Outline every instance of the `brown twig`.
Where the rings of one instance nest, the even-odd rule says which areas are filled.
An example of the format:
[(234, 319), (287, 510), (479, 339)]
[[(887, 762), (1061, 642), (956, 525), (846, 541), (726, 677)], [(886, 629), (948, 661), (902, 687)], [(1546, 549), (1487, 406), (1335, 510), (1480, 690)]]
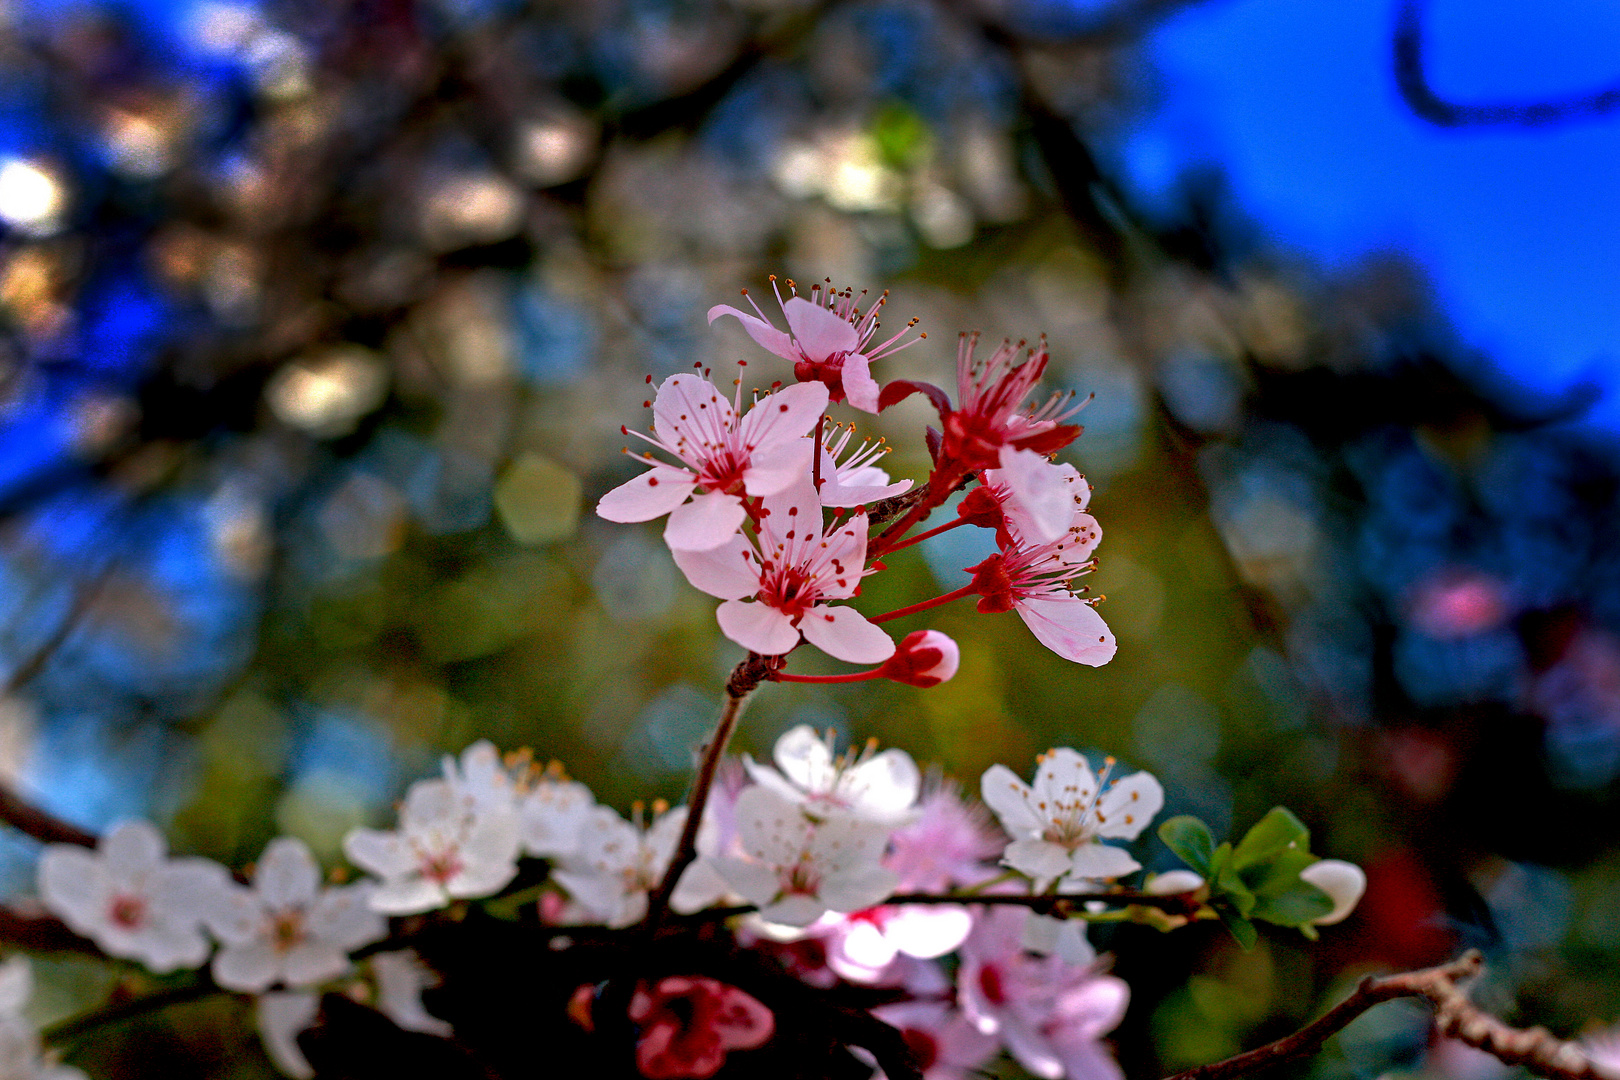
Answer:
[(736, 726), (747, 698), (767, 676), (771, 669), (767, 658), (751, 653), (733, 671), (726, 685), (722, 709), (714, 731), (703, 751), (703, 756), (688, 799), (687, 815), (677, 846), (658, 888), (650, 897), (644, 925), (649, 934), (655, 932), (667, 910), (670, 899), (683, 872), (695, 860), (697, 836), (719, 764)]
[(1174, 1074), (1165, 1080), (1226, 1080), (1317, 1053), (1328, 1039), (1375, 1005), (1398, 998), (1415, 997), (1427, 1000), (1436, 1010), (1436, 1028), (1441, 1033), (1550, 1080), (1604, 1080), (1604, 1075), (1597, 1070), (1577, 1045), (1557, 1038), (1543, 1028), (1517, 1029), (1474, 1006), (1459, 983), (1475, 979), (1484, 968), (1480, 953), (1470, 950), (1457, 960), (1439, 966), (1382, 977), (1363, 978), (1354, 992), (1317, 1020), (1289, 1036), (1234, 1057)]

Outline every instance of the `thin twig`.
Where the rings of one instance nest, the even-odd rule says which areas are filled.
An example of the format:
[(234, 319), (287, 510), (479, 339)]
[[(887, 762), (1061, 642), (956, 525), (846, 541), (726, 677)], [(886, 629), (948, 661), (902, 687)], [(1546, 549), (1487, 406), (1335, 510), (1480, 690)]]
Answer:
[(185, 984), (115, 1001), (93, 1010), (63, 1020), (42, 1030), (41, 1039), (48, 1044), (71, 1040), (100, 1028), (179, 1004), (226, 992), (205, 975)]
[[(1024, 907), (1036, 913), (1064, 918), (1085, 916), (1084, 905), (1099, 902), (1118, 907), (1149, 907), (1177, 914), (1191, 915), (1200, 905), (1185, 894), (1147, 894), (1130, 891), (1108, 892), (1056, 894), (1008, 894), (900, 893), (892, 895), (876, 906), (918, 905), (1007, 906)], [(710, 922), (754, 913), (759, 910), (757, 905), (745, 904), (704, 909), (683, 917), (686, 922)]]
[(726, 685), (721, 713), (715, 729), (703, 751), (703, 755), (687, 804), (687, 815), (677, 846), (658, 888), (650, 898), (644, 924), (649, 935), (655, 931), (666, 913), (670, 899), (682, 874), (695, 859), (697, 836), (719, 764), (739, 719), (746, 699), (770, 673), (770, 665), (766, 658), (750, 652), (748, 657), (735, 668)]
[(1476, 978), (1484, 968), (1480, 953), (1471, 950), (1458, 959), (1440, 966), (1383, 977), (1365, 977), (1351, 995), (1317, 1020), (1289, 1036), (1234, 1057), (1174, 1074), (1165, 1080), (1226, 1080), (1318, 1053), (1327, 1040), (1374, 1006), (1398, 998), (1415, 997), (1427, 1000), (1436, 1010), (1436, 1026), (1440, 1033), (1550, 1080), (1605, 1080), (1577, 1045), (1557, 1038), (1543, 1028), (1516, 1029), (1474, 1006), (1459, 983)]

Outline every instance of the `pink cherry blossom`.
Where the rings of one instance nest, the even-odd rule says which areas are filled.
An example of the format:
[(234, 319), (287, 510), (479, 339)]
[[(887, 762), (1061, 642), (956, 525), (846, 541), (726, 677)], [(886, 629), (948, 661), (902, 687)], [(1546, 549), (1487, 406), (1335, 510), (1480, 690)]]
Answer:
[(1075, 513), (1071, 529), (1054, 543), (1030, 543), (1011, 533), (1001, 551), (968, 570), (974, 574), (972, 589), (980, 594), (978, 610), (986, 614), (1015, 610), (1040, 643), (1066, 659), (1094, 667), (1107, 663), (1117, 651), (1115, 639), (1093, 605), (1098, 601), (1075, 594), (1071, 583), (1094, 568), (1089, 558), (1101, 536), (1089, 514)]
[(967, 908), (954, 905), (882, 905), (843, 915), (827, 915), (815, 928), (824, 942), (829, 966), (846, 980), (862, 983), (884, 982), (895, 961), (903, 956), (926, 961), (946, 955), (960, 946), (972, 928), (973, 920)]
[(1062, 423), (1080, 411), (1086, 403), (1073, 404), (1073, 394), (1055, 393), (1039, 406), (1027, 406), (1024, 401), (1046, 369), (1049, 359), (1044, 337), (1022, 362), (1015, 362), (1024, 344), (1004, 341), (986, 361), (974, 359), (978, 333), (961, 335), (958, 358), (958, 405), (942, 416), (943, 426), (940, 457), (972, 472), (1005, 464), (1000, 454), (1005, 446), (1048, 456), (1070, 443), (1080, 432), (1080, 427)]
[(757, 999), (738, 988), (704, 976), (665, 977), (651, 986), (639, 984), (630, 1002), (629, 1015), (640, 1031), (635, 1049), (638, 1072), (649, 1080), (705, 1080), (721, 1070), (730, 1051), (755, 1049), (769, 1040), (775, 1029), (773, 1013)]
[(842, 461), (837, 460), (850, 448), (855, 431), (854, 424), (836, 426), (823, 443), (820, 466), (821, 486), (819, 490), (823, 507), (851, 507), (869, 504), (904, 493), (912, 487), (910, 479), (891, 483), (888, 474), (874, 463), (890, 452), (886, 440), (864, 441), (847, 454)]
[(709, 324), (726, 314), (736, 317), (750, 336), (765, 349), (793, 363), (796, 377), (800, 383), (815, 381), (826, 385), (832, 402), (848, 401), (855, 408), (874, 413), (879, 410), (880, 387), (870, 374), (870, 363), (915, 343), (926, 335), (903, 342), (906, 334), (917, 322), (913, 319), (897, 334), (878, 345), (871, 344), (879, 325), (876, 318), (887, 301), (887, 291), (863, 314), (858, 306), (864, 295), (816, 284), (807, 298), (796, 295), (795, 285), (789, 280), (790, 298), (783, 302), (778, 289), (775, 293), (789, 328), (785, 333), (771, 323), (745, 289), (743, 293), (753, 309), (752, 314), (728, 305), (716, 305), (708, 311)]
[(1063, 541), (1066, 535), (1082, 530), (1101, 538), (1094, 519), (1085, 513), (1091, 494), (1090, 486), (1072, 465), (1053, 463), (1031, 451), (1004, 447), (1000, 454), (1003, 467), (984, 471), (981, 484), (958, 507), (958, 514), (974, 524), (995, 528), (1001, 533), (1037, 545)]
[(853, 597), (864, 574), (868, 519), (862, 510), (823, 529), (821, 504), (808, 472), (799, 481), (778, 494), (765, 497), (757, 542), (740, 533), (708, 551), (673, 550), (674, 560), (693, 586), (724, 601), (716, 615), (727, 638), (760, 655), (785, 655), (803, 638), (835, 658), (854, 663), (878, 663), (894, 653), (893, 639), (852, 608), (827, 603)]
[(959, 1003), (966, 1017), (984, 1034), (997, 1036), (1009, 1052), (1031, 1073), (1046, 1080), (1123, 1080), (1119, 1067), (1100, 1040), (1122, 1020), (1129, 998), (1129, 987), (1118, 978), (1097, 973), (1091, 966), (1070, 965), (1057, 956), (1037, 957), (1024, 951), (1022, 944), (1026, 912), (1013, 908), (982, 909), (973, 932), (961, 948), (957, 986)]
[(900, 877), (900, 888), (907, 891), (942, 892), (954, 886), (971, 886), (980, 884), (998, 873), (993, 864), (1005, 850), (1005, 838), (993, 827), (982, 805), (966, 803), (955, 784), (938, 784), (919, 801), (917, 818), (894, 832), (885, 864)]
[(648, 521), (668, 513), (664, 539), (673, 550), (712, 550), (732, 538), (747, 517), (742, 496), (757, 497), (779, 493), (811, 469), (813, 441), (805, 438), (820, 418), (828, 402), (827, 388), (817, 383), (792, 385), (763, 398), (741, 416), (741, 382), (734, 401), (728, 401), (710, 381), (691, 373), (672, 376), (660, 385), (654, 403), (654, 433), (641, 438), (678, 459), (682, 466), (667, 465), (646, 454), (653, 466), (645, 473), (605, 494), (596, 506), (599, 516), (614, 522)]
[(926, 1080), (973, 1080), (984, 1075), (984, 1068), (1001, 1048), (996, 1036), (981, 1032), (956, 1009), (940, 1001), (912, 1001), (882, 1006), (873, 1010), (875, 1016), (899, 1030)]

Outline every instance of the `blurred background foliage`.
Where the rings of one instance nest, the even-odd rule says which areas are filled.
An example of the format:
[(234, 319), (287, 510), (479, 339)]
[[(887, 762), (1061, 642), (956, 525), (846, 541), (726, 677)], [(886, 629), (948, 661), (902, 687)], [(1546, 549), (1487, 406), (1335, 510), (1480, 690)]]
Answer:
[[(1037, 646), (1016, 620), (947, 607), (930, 621), (963, 643), (961, 675), (932, 693), (888, 685), (766, 687), (751, 708), (738, 745), (757, 754), (799, 721), (901, 746), (972, 786), (985, 766), (1068, 744), (1159, 773), (1175, 812), (1239, 830), (1281, 801), (1312, 825), (1317, 850), (1365, 863), (1372, 883), (1359, 914), (1311, 948), (1273, 937), (1245, 955), (1213, 929), (1097, 933), (1136, 992), (1118, 1047), (1133, 1077), (1214, 1058), (1295, 1025), (1370, 965), (1421, 965), (1473, 944), (1493, 959), (1488, 1003), (1570, 1035), (1620, 1014), (1620, 539), (1613, 430), (1584, 420), (1593, 395), (1529, 387), (1461, 330), (1419, 252), (1384, 246), (1336, 259), (1297, 245), (1233, 194), (1218, 156), (1147, 186), (1139, 136), (1190, 94), (1160, 63), (1165, 36), (1230, 6), (1249, 19), (1257, 5), (1039, 0), (263, 0), (13, 1), (0, 7), (0, 551), (0, 774), (51, 810), (93, 829), (134, 814), (165, 822), (177, 848), (243, 865), (278, 831), (300, 835), (330, 860), (345, 829), (385, 819), (405, 783), (477, 737), (561, 760), (609, 803), (680, 794), (725, 674), (740, 657), (648, 527), (607, 526), (588, 508), (629, 473), (618, 426), (644, 424), (645, 377), (763, 357), (730, 323), (705, 328), (703, 312), (773, 273), (891, 291), (892, 316), (920, 318), (930, 340), (888, 362), (884, 375), (950, 379), (955, 331), (1050, 337), (1055, 385), (1097, 395), (1072, 455), (1091, 480), (1105, 539), (1094, 584), (1122, 647), (1101, 671), (1069, 666)], [(71, 1056), (95, 1075), (268, 1076), (244, 1008), (213, 1001), (106, 1030)], [(1422, 1016), (1389, 1007), (1358, 1022), (1313, 1069), (1324, 1077), (1410, 1072), (1484, 1080), (1507, 1070), (1454, 1045), (1430, 1046)], [(953, 587), (984, 541), (962, 529), (898, 558), (866, 593), (873, 612)], [(860, 428), (891, 441), (890, 472), (922, 477), (924, 407), (913, 399)], [(97, 1000), (113, 974), (66, 960), (45, 967), (46, 1008), (57, 1015)], [(15, 897), (31, 892), (32, 845), (0, 837), (0, 882)], [(1368, 52), (1359, 78), (1393, 85), (1386, 54)], [(1165, 869), (1169, 853), (1147, 841), (1143, 861)]]

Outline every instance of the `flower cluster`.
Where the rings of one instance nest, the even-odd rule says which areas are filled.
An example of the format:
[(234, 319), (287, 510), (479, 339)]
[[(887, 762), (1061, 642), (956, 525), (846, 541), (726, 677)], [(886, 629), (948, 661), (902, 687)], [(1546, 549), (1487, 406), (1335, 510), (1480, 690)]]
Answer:
[[(1005, 342), (987, 361), (975, 360), (976, 335), (962, 336), (956, 403), (940, 388), (902, 379), (879, 385), (870, 363), (925, 337), (906, 338), (915, 321), (881, 344), (872, 345), (887, 294), (862, 311), (862, 295), (818, 285), (805, 298), (788, 281), (789, 297), (776, 296), (789, 330), (781, 331), (760, 311), (717, 305), (708, 317), (733, 316), (766, 350), (792, 362), (796, 382), (754, 393), (745, 411), (741, 377), (727, 396), (703, 373), (670, 376), (655, 391), (651, 433), (629, 432), (672, 460), (640, 450), (647, 471), (603, 495), (596, 511), (611, 522), (640, 522), (668, 516), (663, 535), (677, 565), (694, 587), (722, 601), (716, 615), (724, 636), (760, 656), (774, 658), (774, 678), (788, 680), (887, 678), (923, 686), (936, 685), (956, 671), (957, 646), (938, 631), (921, 631), (897, 645), (878, 624), (972, 595), (984, 614), (1016, 611), (1041, 643), (1067, 659), (1096, 667), (1113, 656), (1115, 639), (1076, 580), (1091, 571), (1101, 529), (1087, 511), (1091, 488), (1072, 466), (1049, 460), (1081, 432), (1066, 422), (1079, 408), (1066, 394), (1028, 401), (1049, 360), (1044, 341), (1020, 360), (1020, 347)], [(992, 527), (1001, 550), (974, 568), (967, 585), (941, 596), (869, 618), (851, 606), (865, 577), (884, 568), (879, 557), (960, 524)], [(930, 442), (934, 466), (924, 486), (895, 481), (873, 463), (888, 447), (870, 442), (847, 454), (854, 428), (830, 425), (825, 409), (838, 401), (873, 414), (920, 391), (938, 410), (944, 432)], [(801, 640), (842, 661), (882, 666), (843, 676), (795, 676), (781, 670)], [(976, 482), (948, 526), (907, 536), (957, 491)]]

